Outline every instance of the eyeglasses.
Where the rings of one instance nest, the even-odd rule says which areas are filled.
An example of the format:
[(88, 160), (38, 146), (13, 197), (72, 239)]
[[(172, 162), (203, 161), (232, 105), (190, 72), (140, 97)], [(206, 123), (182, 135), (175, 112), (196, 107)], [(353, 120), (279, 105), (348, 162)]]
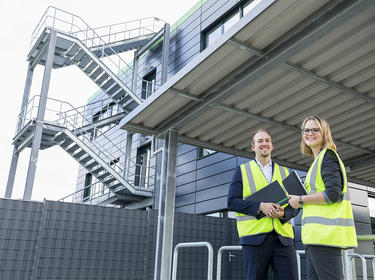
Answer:
[(320, 133), (320, 128), (314, 128), (310, 129), (308, 128), (304, 128), (306, 129), (302, 129), (302, 133), (306, 135), (308, 135), (310, 132), (314, 135), (318, 133), (319, 131)]

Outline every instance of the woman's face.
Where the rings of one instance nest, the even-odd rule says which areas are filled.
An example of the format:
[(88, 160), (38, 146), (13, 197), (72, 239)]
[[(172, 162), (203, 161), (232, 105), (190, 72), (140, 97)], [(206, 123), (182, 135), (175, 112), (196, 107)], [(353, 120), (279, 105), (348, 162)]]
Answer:
[(302, 135), (304, 141), (306, 145), (310, 147), (312, 149), (317, 148), (321, 149), (323, 142), (323, 137), (321, 129), (320, 129), (315, 120), (308, 120), (305, 125)]

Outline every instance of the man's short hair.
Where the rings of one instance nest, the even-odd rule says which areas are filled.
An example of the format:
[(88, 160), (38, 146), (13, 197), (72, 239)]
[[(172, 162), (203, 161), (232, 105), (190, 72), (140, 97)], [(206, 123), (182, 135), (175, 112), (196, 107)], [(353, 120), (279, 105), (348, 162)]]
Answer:
[(260, 132), (264, 132), (268, 134), (270, 137), (272, 142), (272, 136), (270, 132), (268, 130), (264, 129), (258, 129), (257, 131), (253, 132), (252, 136), (251, 137), (251, 143), (252, 147), (255, 143), (254, 142), (254, 138), (256, 134)]

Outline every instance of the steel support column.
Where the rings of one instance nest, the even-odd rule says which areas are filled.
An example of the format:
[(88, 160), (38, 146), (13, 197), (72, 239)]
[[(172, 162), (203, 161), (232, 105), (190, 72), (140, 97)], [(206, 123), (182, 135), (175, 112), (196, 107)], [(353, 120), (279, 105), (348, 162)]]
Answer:
[(127, 132), (126, 149), (126, 154), (124, 172), (124, 176), (127, 181), (129, 181), (130, 163), (131, 154), (132, 144), (133, 133), (129, 131)]
[(165, 24), (164, 27), (163, 41), (162, 54), (162, 60), (161, 79), (161, 84), (163, 84), (167, 81), (168, 77), (168, 59), (169, 55), (170, 35), (170, 24)]
[(177, 130), (169, 130), (166, 134), (164, 144), (162, 159), (162, 177), (160, 181), (159, 196), (159, 208), (157, 237), (156, 252), (155, 265), (154, 280), (164, 280), (171, 279), (173, 239), (174, 214), (175, 210), (176, 178), (177, 141)]
[(131, 88), (132, 92), (136, 94), (137, 85), (138, 69), (139, 60), (138, 55), (138, 51), (137, 49), (134, 53), (133, 63), (132, 76), (132, 86)]
[[(17, 132), (21, 129), (24, 121), (25, 110), (25, 106), (26, 106), (29, 100), (31, 86), (32, 82), (33, 72), (34, 72), (31, 64), (29, 62), (26, 78), (23, 96), (20, 113), (17, 122), (17, 129), (16, 127)], [(17, 148), (18, 147), (14, 146), (10, 168), (8, 176), (8, 179), (5, 194), (5, 198), (11, 198), (13, 190), (14, 183), (19, 155), (17, 152)]]
[(25, 187), (23, 198), (25, 200), (30, 200), (31, 198), (36, 169), (38, 157), (41, 141), (43, 129), (43, 122), (45, 114), (48, 93), (54, 57), (56, 42), (56, 31), (50, 30), (49, 47), (48, 45), (47, 59), (45, 65), (42, 85), (39, 103), (38, 109), (37, 118), (30, 156), (28, 170)]

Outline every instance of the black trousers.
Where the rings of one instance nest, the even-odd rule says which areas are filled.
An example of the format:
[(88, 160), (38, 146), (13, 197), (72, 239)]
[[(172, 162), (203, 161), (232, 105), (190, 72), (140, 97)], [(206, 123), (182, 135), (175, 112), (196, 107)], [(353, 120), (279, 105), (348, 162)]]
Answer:
[(296, 252), (294, 246), (284, 246), (280, 241), (276, 233), (273, 232), (268, 234), (263, 242), (259, 246), (247, 245), (242, 246), (246, 276), (246, 280), (262, 280), (267, 279), (267, 273), (270, 265), (274, 271), (275, 279), (280, 280), (298, 280), (298, 272)]
[(336, 247), (332, 247), (312, 245), (308, 245), (306, 248), (306, 257), (307, 279), (310, 280), (340, 280), (344, 279), (343, 272), (342, 257), (342, 253), (341, 248)]

